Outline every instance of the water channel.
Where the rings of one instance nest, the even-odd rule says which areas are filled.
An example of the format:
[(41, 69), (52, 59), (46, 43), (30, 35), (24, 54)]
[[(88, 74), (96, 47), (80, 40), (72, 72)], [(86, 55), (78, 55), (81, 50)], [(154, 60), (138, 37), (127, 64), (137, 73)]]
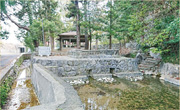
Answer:
[(20, 69), (20, 73), (15, 81), (12, 86), (12, 90), (10, 91), (7, 103), (4, 107), (3, 110), (20, 110), (25, 108), (34, 106), (39, 105), (39, 102), (35, 94), (34, 89), (31, 83), (31, 79), (30, 64), (30, 60), (25, 60), (21, 66)]
[(179, 90), (178, 86), (173, 85), (160, 80), (157, 77), (145, 76), (142, 80), (138, 81), (131, 81), (126, 79), (116, 78), (115, 76), (115, 82), (111, 83), (105, 83), (99, 82), (96, 80), (91, 79), (89, 84), (81, 85), (74, 85), (74, 88), (78, 91), (78, 95), (79, 95), (83, 103), (86, 110), (124, 110), (145, 109), (149, 109), (170, 110), (179, 110)]

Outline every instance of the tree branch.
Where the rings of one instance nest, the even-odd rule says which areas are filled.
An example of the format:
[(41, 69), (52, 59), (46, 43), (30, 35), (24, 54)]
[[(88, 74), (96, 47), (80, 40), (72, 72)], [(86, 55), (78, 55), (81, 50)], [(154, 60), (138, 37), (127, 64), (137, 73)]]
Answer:
[(13, 23), (20, 28), (25, 30), (30, 31), (30, 29), (28, 27), (24, 26), (23, 26), (19, 24), (13, 20), (11, 18), (9, 15), (5, 14), (12, 23)]

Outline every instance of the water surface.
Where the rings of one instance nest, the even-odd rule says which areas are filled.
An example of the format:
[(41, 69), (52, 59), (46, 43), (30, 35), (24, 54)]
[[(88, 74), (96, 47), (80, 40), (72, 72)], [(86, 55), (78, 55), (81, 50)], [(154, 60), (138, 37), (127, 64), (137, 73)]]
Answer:
[(125, 79), (115, 78), (116, 82), (110, 83), (103, 83), (92, 79), (89, 84), (83, 85), (77, 85), (73, 87), (77, 90), (80, 97), (85, 106), (86, 110), (116, 110), (145, 109), (151, 109), (168, 110), (173, 109), (178, 110), (179, 108), (179, 87), (162, 81), (158, 78), (154, 78), (150, 76), (146, 76), (140, 81), (132, 82), (130, 81)]

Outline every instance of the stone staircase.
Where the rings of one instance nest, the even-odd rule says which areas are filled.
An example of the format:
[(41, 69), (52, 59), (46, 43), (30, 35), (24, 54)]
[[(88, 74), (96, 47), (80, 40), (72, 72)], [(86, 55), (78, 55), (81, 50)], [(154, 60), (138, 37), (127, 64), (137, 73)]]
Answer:
[(147, 58), (141, 62), (138, 66), (139, 70), (144, 73), (146, 71), (150, 71), (154, 72), (156, 69), (157, 71), (157, 69), (160, 65), (161, 60), (159, 59), (154, 59), (153, 57), (147, 56), (149, 57), (145, 57)]

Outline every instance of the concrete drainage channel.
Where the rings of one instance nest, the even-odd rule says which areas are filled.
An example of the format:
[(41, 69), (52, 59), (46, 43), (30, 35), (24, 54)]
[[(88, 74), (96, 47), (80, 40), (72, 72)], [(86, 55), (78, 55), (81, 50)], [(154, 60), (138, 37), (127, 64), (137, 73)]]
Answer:
[(11, 88), (12, 89), (9, 94), (9, 97), (6, 104), (3, 106), (2, 110), (19, 110), (23, 109), (28, 110), (84, 110), (80, 99), (76, 91), (70, 84), (65, 82), (64, 80), (59, 77), (56, 76), (48, 70), (42, 66), (38, 64), (34, 64), (32, 65), (32, 69), (30, 69), (30, 64), (31, 64), (30, 60), (25, 60), (18, 69), (17, 79), (14, 82)]
[(25, 109), (28, 110), (62, 110), (60, 109), (67, 110), (83, 110), (83, 107), (80, 99), (73, 87), (69, 85), (69, 84), (65, 82), (59, 77), (49, 71), (42, 66), (37, 64), (33, 64), (33, 68), (32, 81), (33, 84), (39, 100), (41, 104), (41, 105), (28, 108)]
[(34, 89), (31, 83), (31, 78), (30, 65), (30, 63), (31, 65), (30, 60), (23, 60), (25, 61), (21, 64), (20, 68), (19, 72), (20, 71), (17, 78), (14, 82), (11, 89), (10, 94), (9, 92), (9, 97), (7, 101), (6, 105), (4, 105), (3, 110), (18, 110), (23, 109), (29, 106), (34, 106), (39, 105), (39, 102), (34, 91)]

